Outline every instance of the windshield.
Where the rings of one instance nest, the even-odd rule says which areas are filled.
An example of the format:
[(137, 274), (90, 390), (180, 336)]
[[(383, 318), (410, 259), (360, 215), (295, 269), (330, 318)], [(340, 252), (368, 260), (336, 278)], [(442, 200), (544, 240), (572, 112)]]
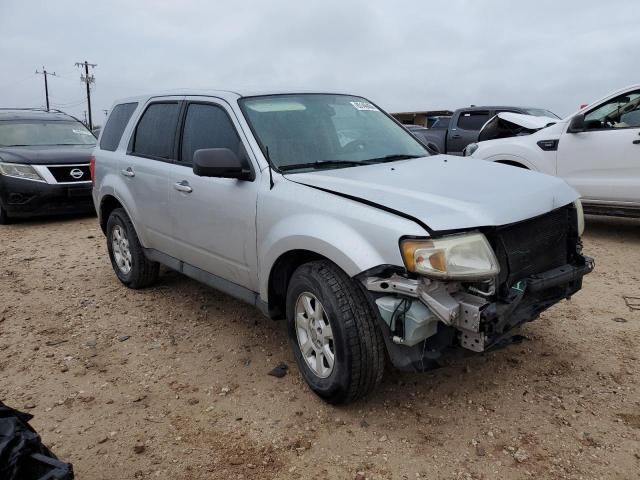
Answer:
[(548, 117), (553, 118), (560, 119), (560, 117), (550, 111), (545, 109), (533, 108), (528, 108), (524, 110), (526, 111), (525, 112), (530, 115), (540, 117)]
[(19, 120), (12, 120), (10, 121), (0, 121), (0, 146), (36, 146), (59, 145), (93, 145), (97, 142), (95, 138), (80, 122), (68, 121)]
[(428, 152), (412, 135), (367, 100), (360, 97), (323, 94), (301, 94), (297, 95), (277, 95), (245, 98), (240, 100), (240, 105), (264, 152), (268, 149), (269, 158), (275, 167), (282, 171), (315, 168), (336, 168), (427, 156)]

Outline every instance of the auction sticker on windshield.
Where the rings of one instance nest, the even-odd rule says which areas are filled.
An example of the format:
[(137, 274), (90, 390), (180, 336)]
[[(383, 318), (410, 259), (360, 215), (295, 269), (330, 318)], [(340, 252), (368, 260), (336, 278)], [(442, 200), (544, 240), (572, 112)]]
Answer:
[(372, 104), (368, 102), (351, 101), (353, 102), (349, 102), (358, 110), (367, 111), (378, 111), (378, 108), (377, 108)]

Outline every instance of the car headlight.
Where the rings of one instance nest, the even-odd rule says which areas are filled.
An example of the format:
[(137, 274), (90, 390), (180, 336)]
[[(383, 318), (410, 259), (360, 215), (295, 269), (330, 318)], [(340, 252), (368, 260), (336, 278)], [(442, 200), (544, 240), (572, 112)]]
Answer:
[(574, 202), (574, 207), (576, 208), (577, 216), (577, 223), (578, 235), (581, 236), (583, 235), (585, 228), (585, 222), (583, 208), (581, 201), (579, 199)]
[(438, 279), (459, 280), (476, 280), (487, 279), (499, 274), (499, 265), (494, 253), (485, 236), (480, 233), (470, 233), (434, 239), (425, 239), (421, 240), (411, 239), (402, 240), (400, 246), (403, 259), (406, 267), (409, 271)]
[(0, 162), (0, 175), (17, 178), (24, 179), (39, 181), (45, 181), (31, 165), (18, 164), (10, 163)]
[(463, 154), (463, 156), (470, 156), (478, 149), (479, 145), (476, 143), (471, 143), (465, 147)]

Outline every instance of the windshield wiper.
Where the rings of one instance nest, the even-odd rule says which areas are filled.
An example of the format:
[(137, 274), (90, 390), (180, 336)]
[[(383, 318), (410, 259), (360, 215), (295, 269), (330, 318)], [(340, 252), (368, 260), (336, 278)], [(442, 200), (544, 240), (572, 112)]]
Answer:
[(421, 155), (397, 154), (392, 154), (390, 155), (364, 160), (361, 162), (365, 164), (378, 163), (382, 163), (408, 159), (421, 158)]
[(356, 161), (342, 160), (322, 160), (314, 162), (286, 165), (279, 166), (278, 169), (281, 171), (285, 171), (305, 168), (318, 169), (324, 167), (341, 167), (360, 166), (365, 162)]

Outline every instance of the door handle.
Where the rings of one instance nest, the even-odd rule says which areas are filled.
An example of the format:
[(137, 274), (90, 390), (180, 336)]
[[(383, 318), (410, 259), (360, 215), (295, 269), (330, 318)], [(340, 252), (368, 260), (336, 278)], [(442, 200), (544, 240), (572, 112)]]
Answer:
[(457, 134), (453, 135), (452, 134), (451, 139), (458, 139), (462, 138), (461, 135)]
[(640, 140), (635, 140), (631, 143), (636, 144), (640, 144)]
[(174, 184), (174, 188), (178, 191), (185, 193), (190, 193), (194, 190), (189, 186), (188, 181), (184, 180), (183, 181), (175, 183)]
[(127, 167), (126, 169), (121, 170), (121, 174), (126, 177), (128, 177), (130, 178), (135, 176), (135, 173), (131, 167)]

